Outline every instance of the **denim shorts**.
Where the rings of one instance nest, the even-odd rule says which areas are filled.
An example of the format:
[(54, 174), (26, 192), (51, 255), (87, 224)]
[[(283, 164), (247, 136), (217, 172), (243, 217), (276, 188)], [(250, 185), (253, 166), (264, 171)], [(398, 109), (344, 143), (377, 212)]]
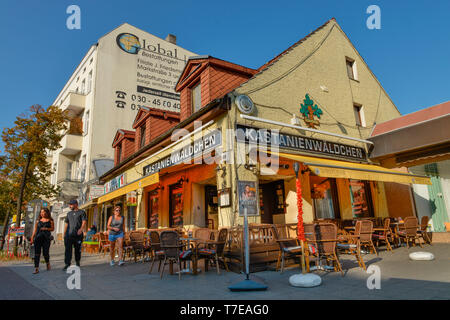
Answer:
[(115, 241), (120, 238), (123, 238), (124, 237), (124, 233), (122, 232), (116, 235), (109, 234), (108, 239), (110, 241)]

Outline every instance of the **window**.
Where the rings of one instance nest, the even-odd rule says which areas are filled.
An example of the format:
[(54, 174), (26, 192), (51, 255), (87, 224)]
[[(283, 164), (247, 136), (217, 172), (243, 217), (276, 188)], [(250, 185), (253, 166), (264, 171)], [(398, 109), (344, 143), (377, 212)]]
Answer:
[(86, 94), (86, 82), (84, 78), (81, 85), (81, 92), (82, 94)]
[(362, 106), (358, 104), (354, 104), (353, 107), (356, 124), (358, 126), (364, 127), (366, 126), (364, 114)]
[(139, 147), (142, 148), (145, 144), (145, 139), (146, 129), (145, 125), (143, 125), (140, 130), (140, 140)]
[(354, 218), (373, 217), (373, 211), (371, 206), (372, 202), (371, 200), (370, 185), (368, 181), (354, 180), (351, 179), (349, 180), (351, 200), (353, 215)]
[(198, 111), (201, 107), (201, 85), (199, 82), (196, 86), (191, 89), (192, 99), (192, 111), (194, 112)]
[(86, 165), (86, 155), (84, 155), (82, 156), (81, 167), (81, 175), (80, 177), (81, 181), (85, 181)]
[(73, 163), (71, 162), (67, 162), (66, 171), (66, 178), (67, 180), (71, 180), (72, 176), (72, 167)]
[(311, 192), (311, 196), (313, 200), (314, 208), (315, 215), (316, 219), (336, 219), (340, 218), (340, 215), (337, 189), (336, 180), (332, 178), (326, 178), (314, 176), (310, 176)]
[(87, 89), (87, 93), (88, 95), (91, 91), (92, 85), (92, 71), (90, 71), (88, 75)]
[(346, 63), (348, 76), (350, 79), (357, 80), (357, 73), (355, 60), (352, 59), (347, 57), (346, 59)]
[(89, 110), (85, 112), (83, 124), (84, 124), (83, 129), (83, 135), (87, 135), (88, 134), (89, 124), (89, 118), (90, 114)]

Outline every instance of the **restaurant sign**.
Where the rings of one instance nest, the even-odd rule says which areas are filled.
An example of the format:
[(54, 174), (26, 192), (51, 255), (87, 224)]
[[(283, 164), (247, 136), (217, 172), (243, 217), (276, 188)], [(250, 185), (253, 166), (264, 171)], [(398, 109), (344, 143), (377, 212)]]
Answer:
[(366, 153), (364, 149), (359, 147), (317, 139), (301, 136), (290, 135), (281, 133), (274, 133), (270, 130), (251, 127), (241, 125), (237, 125), (237, 140), (240, 142), (265, 145), (268, 147), (272, 146), (276, 146), (280, 148), (288, 149), (326, 155), (354, 160), (361, 160), (366, 161)]
[(199, 139), (196, 140), (192, 143), (184, 147), (175, 150), (169, 155), (159, 160), (148, 165), (144, 166), (143, 171), (144, 176), (146, 176), (158, 172), (162, 169), (170, 167), (177, 164), (184, 163), (193, 163), (193, 160), (204, 154), (206, 152), (211, 151), (222, 144), (222, 137), (220, 129), (216, 129), (209, 133), (204, 135)]
[(125, 178), (125, 174), (124, 173), (120, 175), (105, 183), (104, 188), (104, 194), (106, 194), (117, 189), (118, 189), (126, 184)]

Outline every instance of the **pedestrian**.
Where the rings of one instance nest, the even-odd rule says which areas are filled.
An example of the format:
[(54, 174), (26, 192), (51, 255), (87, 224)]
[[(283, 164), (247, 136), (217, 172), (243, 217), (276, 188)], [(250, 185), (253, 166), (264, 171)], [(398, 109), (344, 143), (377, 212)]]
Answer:
[(54, 229), (54, 222), (51, 216), (50, 212), (48, 208), (43, 208), (41, 210), (32, 235), (30, 243), (32, 246), (34, 242), (35, 252), (34, 263), (35, 269), (33, 275), (39, 273), (40, 256), (42, 250), (43, 254), (47, 267), (47, 271), (51, 269), (49, 252), (51, 240), (51, 233)]
[(75, 260), (78, 267), (80, 266), (81, 254), (81, 250), (83, 238), (83, 232), (85, 228), (87, 221), (87, 217), (85, 211), (78, 209), (78, 204), (77, 200), (72, 200), (68, 203), (71, 210), (68, 212), (65, 221), (64, 237), (65, 251), (65, 267), (63, 268), (64, 272), (71, 265), (72, 257), (72, 247), (75, 251)]
[(96, 226), (94, 225), (93, 224), (89, 230), (88, 230), (86, 234), (85, 241), (92, 241), (93, 237), (97, 232)]
[(109, 234), (108, 238), (110, 242), (110, 253), (111, 259), (110, 264), (112, 267), (115, 263), (114, 259), (116, 242), (117, 242), (119, 261), (118, 265), (120, 266), (124, 264), (122, 257), (123, 252), (124, 224), (124, 218), (121, 214), (121, 206), (115, 206), (114, 211), (114, 215), (109, 218), (108, 222), (107, 227)]

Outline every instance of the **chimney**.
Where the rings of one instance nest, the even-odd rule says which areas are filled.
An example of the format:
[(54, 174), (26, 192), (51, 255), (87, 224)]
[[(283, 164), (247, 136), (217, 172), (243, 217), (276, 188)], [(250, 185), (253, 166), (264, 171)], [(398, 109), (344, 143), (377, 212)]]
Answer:
[(171, 43), (176, 45), (176, 36), (172, 34), (168, 34), (166, 38), (164, 39), (167, 41)]

